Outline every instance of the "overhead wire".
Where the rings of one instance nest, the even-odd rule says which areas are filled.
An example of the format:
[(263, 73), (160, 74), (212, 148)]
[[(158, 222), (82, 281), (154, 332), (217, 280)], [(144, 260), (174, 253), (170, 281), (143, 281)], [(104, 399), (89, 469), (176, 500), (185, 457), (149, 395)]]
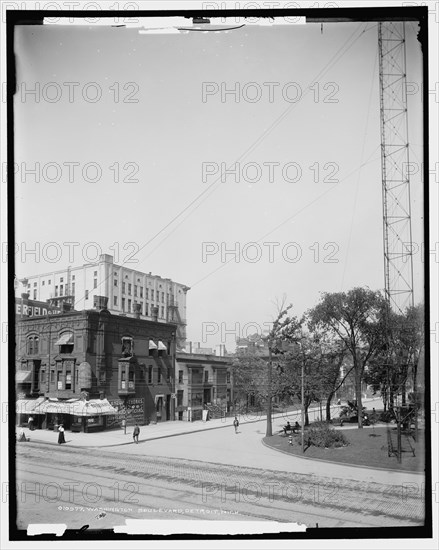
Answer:
[[(221, 176), (218, 176), (209, 186), (196, 197), (178, 214), (163, 228), (158, 232), (146, 243), (138, 250), (140, 251), (151, 242), (170, 225), (182, 215), (202, 197), (206, 194), (206, 197), (170, 232), (160, 242), (150, 253), (143, 257), (142, 260), (146, 259), (190, 216), (216, 189), (217, 185), (221, 180)], [(318, 81), (326, 72), (330, 70), (335, 63), (343, 56), (366, 31), (371, 30), (365, 25), (366, 28), (349, 44), (358, 30), (357, 28), (320, 71), (311, 81), (311, 83)], [(234, 162), (235, 164), (243, 159), (261, 143), (280, 123), (293, 109), (297, 107), (297, 103), (293, 103), (263, 132), (259, 138), (248, 147)], [(304, 97), (312, 91), (308, 85), (303, 95)]]
[[(341, 290), (343, 289), (348, 259), (352, 237), (355, 216), (361, 175), (361, 168), (359, 169), (357, 178), (354, 197), (354, 203), (352, 208), (351, 219), (349, 230), (348, 242), (346, 250), (346, 254), (343, 269), (341, 283)], [(374, 61), (374, 65), (372, 71), (371, 85), (369, 95), (368, 106), (366, 118), (366, 124), (360, 158), (363, 162), (366, 140), (369, 124), (373, 88), (375, 83), (377, 60), (378, 62), (378, 50)]]

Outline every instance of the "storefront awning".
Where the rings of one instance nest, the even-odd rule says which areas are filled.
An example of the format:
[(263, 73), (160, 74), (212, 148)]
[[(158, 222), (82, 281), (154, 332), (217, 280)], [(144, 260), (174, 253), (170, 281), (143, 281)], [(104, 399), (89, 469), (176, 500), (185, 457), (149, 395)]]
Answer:
[(82, 400), (69, 400), (65, 401), (47, 400), (34, 410), (39, 414), (45, 414), (49, 413), (56, 414), (65, 414), (85, 417), (106, 415), (116, 415), (117, 411), (108, 401), (107, 399), (92, 399), (88, 401)]
[(41, 403), (46, 399), (43, 397), (36, 399), (18, 399), (16, 402), (16, 414), (37, 414), (34, 409)]
[(20, 371), (16, 372), (16, 383), (23, 383), (30, 382), (32, 371), (26, 371)]
[(66, 345), (73, 344), (73, 334), (71, 333), (65, 333), (61, 335), (61, 336), (55, 344), (56, 345)]
[(158, 350), (161, 351), (159, 350), (163, 351), (167, 351), (167, 347), (164, 345), (162, 341), (159, 341), (158, 346)]
[(157, 346), (153, 340), (149, 340), (149, 350), (152, 350), (157, 349)]

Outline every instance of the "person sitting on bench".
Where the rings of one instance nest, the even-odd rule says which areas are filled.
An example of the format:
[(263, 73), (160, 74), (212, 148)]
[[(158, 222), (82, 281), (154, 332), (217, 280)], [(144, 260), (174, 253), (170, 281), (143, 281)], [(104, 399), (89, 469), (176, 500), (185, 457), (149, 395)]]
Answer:
[(298, 433), (300, 430), (300, 426), (298, 422), (296, 420), (294, 427), (292, 429), (293, 433)]
[(288, 431), (293, 431), (293, 427), (291, 425), (289, 421), (288, 421), (286, 425), (283, 428), (284, 433), (286, 436)]

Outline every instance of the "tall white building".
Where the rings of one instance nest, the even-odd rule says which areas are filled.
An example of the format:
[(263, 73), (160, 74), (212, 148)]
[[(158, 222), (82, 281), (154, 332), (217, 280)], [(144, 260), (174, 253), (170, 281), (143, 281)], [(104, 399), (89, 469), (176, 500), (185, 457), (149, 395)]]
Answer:
[(186, 337), (186, 292), (191, 289), (185, 285), (174, 282), (170, 279), (142, 272), (113, 263), (113, 255), (102, 254), (97, 263), (91, 263), (39, 275), (26, 277), (20, 281), (24, 287), (18, 291), (28, 293), (30, 299), (45, 302), (58, 306), (65, 302), (69, 302), (75, 310), (92, 309), (95, 305), (97, 296), (104, 296), (108, 298), (108, 310), (112, 313), (177, 324), (177, 346), (184, 349)]

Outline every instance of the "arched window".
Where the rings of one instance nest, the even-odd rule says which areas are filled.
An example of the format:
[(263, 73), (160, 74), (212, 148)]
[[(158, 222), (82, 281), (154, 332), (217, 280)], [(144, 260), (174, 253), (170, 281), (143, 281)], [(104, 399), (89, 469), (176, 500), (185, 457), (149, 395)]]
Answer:
[(34, 355), (38, 354), (39, 350), (39, 340), (38, 336), (34, 335), (28, 338), (27, 343), (27, 353), (30, 355)]
[(126, 336), (122, 338), (122, 355), (125, 357), (129, 357), (133, 356), (134, 352), (134, 347), (133, 338), (129, 336)]
[(62, 333), (59, 338), (55, 344), (59, 346), (59, 352), (63, 354), (69, 354), (73, 352), (74, 344), (74, 337), (73, 332), (69, 331)]

